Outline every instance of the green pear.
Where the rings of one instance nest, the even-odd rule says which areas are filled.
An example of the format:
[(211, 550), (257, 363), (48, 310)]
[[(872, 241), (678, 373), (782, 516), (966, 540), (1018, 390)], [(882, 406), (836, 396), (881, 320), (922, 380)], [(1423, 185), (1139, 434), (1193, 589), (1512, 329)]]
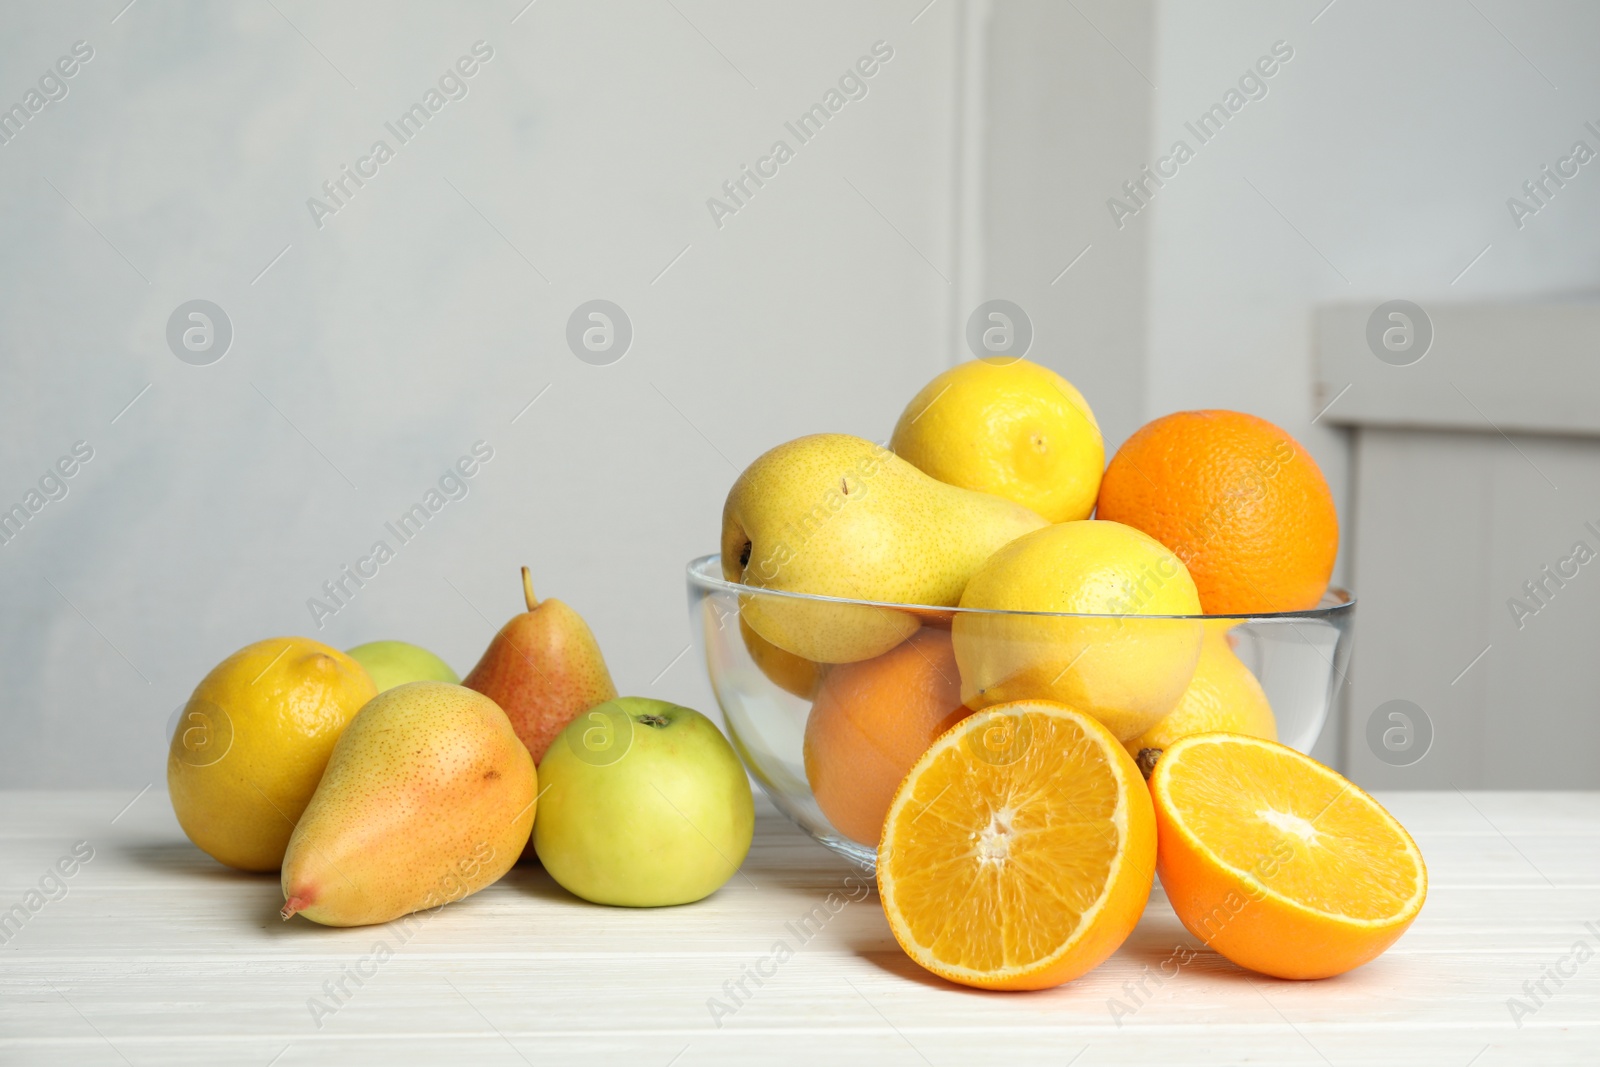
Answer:
[(537, 796), (537, 775), (533, 761), (502, 710), (490, 699), (465, 687), (421, 680), (389, 690), (369, 700), (339, 736), (319, 784), (290, 838), (281, 873), (285, 920), (298, 913), (325, 926), (354, 926), (385, 922), (412, 912), (459, 900), (495, 882), (514, 864), (531, 835)]
[(741, 615), (759, 635), (780, 648), (816, 663), (856, 662), (882, 654), (919, 629), (919, 616), (879, 604), (955, 606), (972, 574), (1001, 546), (1049, 523), (1020, 503), (939, 482), (875, 443), (845, 434), (820, 434), (798, 438), (760, 455), (735, 481), (724, 507), (721, 551), (724, 578), (760, 589), (878, 602), (871, 605), (830, 603), (779, 596), (742, 596)]
[(397, 640), (379, 640), (349, 648), (346, 653), (365, 668), (380, 692), (414, 681), (429, 680), (458, 684), (460, 679), (453, 669), (438, 656), (420, 646)]

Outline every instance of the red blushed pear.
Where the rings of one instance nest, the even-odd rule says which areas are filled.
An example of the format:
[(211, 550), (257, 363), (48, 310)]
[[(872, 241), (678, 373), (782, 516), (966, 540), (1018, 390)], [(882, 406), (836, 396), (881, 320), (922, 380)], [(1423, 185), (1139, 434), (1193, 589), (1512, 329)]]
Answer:
[(566, 725), (584, 711), (617, 697), (617, 692), (594, 635), (579, 614), (559, 599), (536, 600), (528, 567), (521, 568), (527, 611), (512, 618), (503, 626), (461, 684), (494, 700), (505, 712), (517, 734), (537, 764)]
[(289, 839), (280, 876), (285, 903), (280, 914), (286, 920), (297, 914), (325, 926), (371, 925), (459, 900), (495, 882), (512, 867), (530, 837), (538, 800), (537, 772), (500, 708), (480, 694), (440, 681), (417, 681), (394, 687), (366, 702), (337, 739), (317, 788)]

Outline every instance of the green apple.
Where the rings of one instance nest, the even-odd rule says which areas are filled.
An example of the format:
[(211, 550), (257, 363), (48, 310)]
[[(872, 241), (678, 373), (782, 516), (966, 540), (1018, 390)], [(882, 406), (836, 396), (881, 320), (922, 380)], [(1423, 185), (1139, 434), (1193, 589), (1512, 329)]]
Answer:
[(460, 678), (441, 658), (418, 646), (397, 640), (382, 640), (364, 644), (348, 649), (346, 654), (363, 666), (380, 692), (414, 681), (434, 681), (459, 684)]
[(567, 725), (537, 767), (541, 793), (532, 841), (540, 862), (556, 881), (573, 894), (595, 903), (639, 907), (683, 904), (705, 898), (732, 877), (748, 852), (753, 832), (753, 800), (746, 774), (731, 745), (709, 719), (692, 709), (649, 698), (621, 697), (593, 707)]

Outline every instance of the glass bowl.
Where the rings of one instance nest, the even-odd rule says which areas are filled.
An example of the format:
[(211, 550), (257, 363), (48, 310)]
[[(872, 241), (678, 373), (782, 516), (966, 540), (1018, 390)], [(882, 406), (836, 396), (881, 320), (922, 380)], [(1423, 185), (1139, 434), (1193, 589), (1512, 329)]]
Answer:
[[(1056, 698), (1094, 715), (1124, 739), (1134, 738), (1173, 708), (1188, 686), (1206, 641), (1226, 643), (1207, 660), (1245, 704), (1254, 688), (1237, 665), (1253, 676), (1275, 717), (1277, 740), (1305, 753), (1317, 741), (1348, 660), (1354, 599), (1347, 591), (1331, 588), (1311, 610), (1246, 616), (1076, 615), (904, 605), (763, 590), (723, 579), (717, 553), (692, 560), (687, 569), (692, 627), (703, 636), (708, 675), (736, 751), (777, 808), (827, 847), (866, 867), (875, 866), (877, 834), (895, 785), (933, 738), (961, 717), (1011, 699)], [(996, 715), (998, 744), (1015, 744)], [(837, 661), (824, 665), (805, 657), (807, 652)]]

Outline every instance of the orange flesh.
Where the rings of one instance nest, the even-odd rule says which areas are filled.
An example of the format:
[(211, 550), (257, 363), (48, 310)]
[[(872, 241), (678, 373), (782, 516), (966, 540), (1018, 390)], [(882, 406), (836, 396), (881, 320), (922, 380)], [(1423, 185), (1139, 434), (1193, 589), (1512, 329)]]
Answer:
[[(996, 718), (984, 733), (945, 737), (910, 786), (909, 796), (897, 797), (883, 841), (892, 848), (892, 905), (904, 920), (910, 940), (946, 968), (982, 972), (1029, 970), (1059, 956), (1078, 936), (1112, 878), (1126, 831), (1126, 816), (1119, 803), (1119, 784), (1106, 750), (1073, 719), (1027, 713), (1025, 731), (1032, 736), (1015, 762), (1005, 764), (974, 756), (974, 740), (1008, 728)], [(994, 748), (1006, 752), (1008, 739), (1002, 732)]]
[[(1424, 887), (1420, 858), (1406, 834), (1377, 803), (1331, 772), (1276, 746), (1253, 746), (1240, 739), (1223, 743), (1197, 744), (1178, 750), (1179, 762), (1165, 769), (1165, 788), (1183, 829), (1210, 854), (1260, 887), (1315, 911), (1360, 922), (1387, 921), (1407, 910)], [(1263, 862), (1276, 855), (1281, 862)]]

